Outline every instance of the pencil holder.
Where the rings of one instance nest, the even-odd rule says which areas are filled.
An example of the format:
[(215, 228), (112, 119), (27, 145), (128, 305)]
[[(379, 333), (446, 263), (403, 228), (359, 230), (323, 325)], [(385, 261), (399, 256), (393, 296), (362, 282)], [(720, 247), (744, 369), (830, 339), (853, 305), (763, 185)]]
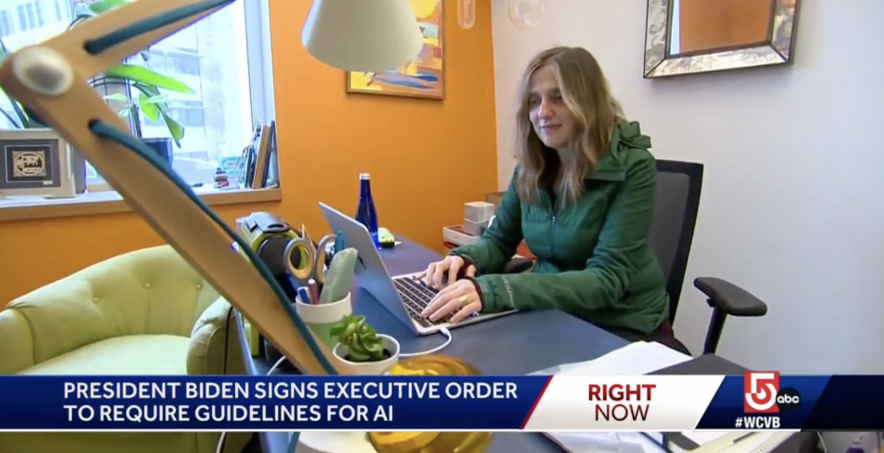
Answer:
[(333, 349), (338, 343), (337, 338), (333, 338), (330, 334), (331, 328), (345, 316), (352, 314), (351, 295), (349, 291), (344, 298), (335, 302), (316, 304), (308, 304), (303, 302), (299, 295), (296, 299), (296, 308), (297, 312), (310, 329), (329, 349)]

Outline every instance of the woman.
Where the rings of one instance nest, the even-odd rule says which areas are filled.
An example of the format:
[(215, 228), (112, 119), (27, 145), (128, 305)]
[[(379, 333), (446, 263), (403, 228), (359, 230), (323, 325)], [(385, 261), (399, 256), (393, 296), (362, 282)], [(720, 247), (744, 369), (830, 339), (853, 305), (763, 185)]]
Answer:
[[(476, 244), (453, 249), (450, 256), (429, 266), (424, 276), (430, 285), (442, 289), (422, 314), (433, 322), (451, 315), (451, 322), (460, 322), (476, 312), (492, 313), (507, 309), (560, 309), (631, 340), (653, 340), (676, 347), (668, 318), (669, 304), (663, 273), (648, 244), (655, 198), (656, 162), (648, 150), (651, 139), (641, 134), (638, 123), (625, 121), (595, 58), (584, 48), (555, 47), (538, 54), (526, 69), (521, 82), (521, 102), (517, 115), (517, 169), (497, 211), (494, 222)], [(501, 273), (523, 239), (537, 259), (531, 272), (516, 274)], [(446, 275), (452, 284), (442, 287)]]

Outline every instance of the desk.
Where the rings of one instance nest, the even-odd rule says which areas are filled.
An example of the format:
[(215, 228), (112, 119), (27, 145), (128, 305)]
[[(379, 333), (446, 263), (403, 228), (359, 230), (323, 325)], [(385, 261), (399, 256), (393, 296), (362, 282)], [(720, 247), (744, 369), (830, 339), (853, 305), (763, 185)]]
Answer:
[[(462, 359), (478, 367), (484, 374), (507, 375), (523, 375), (560, 364), (594, 359), (625, 345), (626, 341), (590, 324), (559, 311), (535, 311), (515, 314), (452, 330), (453, 342), (441, 352)], [(440, 345), (445, 339), (440, 335), (418, 338), (380, 305), (368, 292), (357, 286), (352, 289), (354, 312), (364, 316), (379, 332), (393, 336), (400, 342), (402, 354), (428, 350)], [(391, 249), (380, 250), (391, 275), (403, 274), (423, 270), (428, 263), (438, 259), (439, 255), (405, 238), (397, 237), (403, 244)], [(497, 433), (487, 453), (538, 452), (562, 453), (560, 449), (543, 435), (536, 433)], [(290, 435), (283, 432), (264, 432), (259, 435), (264, 453), (285, 453)], [(265, 374), (271, 364), (262, 358), (251, 358), (243, 329), (238, 329), (248, 372), (255, 375)]]
[[(532, 260), (535, 260), (536, 258), (527, 246), (523, 240), (517, 248), (516, 253), (518, 256)], [(449, 250), (455, 249), (458, 245), (447, 241), (443, 241), (443, 246)]]

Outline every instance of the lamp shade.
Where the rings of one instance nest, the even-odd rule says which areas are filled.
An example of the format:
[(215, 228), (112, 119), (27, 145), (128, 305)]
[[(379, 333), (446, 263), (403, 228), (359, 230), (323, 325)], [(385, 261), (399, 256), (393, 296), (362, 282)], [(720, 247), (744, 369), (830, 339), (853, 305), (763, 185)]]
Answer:
[(313, 57), (327, 65), (348, 71), (379, 72), (396, 68), (415, 58), (423, 46), (423, 37), (409, 0), (314, 0), (302, 31), (302, 43)]

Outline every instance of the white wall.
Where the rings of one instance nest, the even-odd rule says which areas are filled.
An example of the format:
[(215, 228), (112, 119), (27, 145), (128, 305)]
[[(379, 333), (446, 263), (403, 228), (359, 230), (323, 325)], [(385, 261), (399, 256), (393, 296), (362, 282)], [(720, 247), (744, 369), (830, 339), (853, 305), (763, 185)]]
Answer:
[(747, 367), (795, 373), (884, 373), (884, 359), (872, 353), (884, 343), (884, 141), (884, 56), (884, 32), (879, 23), (884, 14), (884, 0), (802, 0), (795, 65), (656, 80), (642, 79), (645, 14), (645, 0), (550, 0), (542, 26), (522, 31), (511, 24), (507, 9), (510, 0), (492, 0), (500, 187), (506, 187), (514, 166), (511, 149), (516, 82), (532, 53), (553, 45), (585, 46), (598, 58), (629, 117), (642, 123), (643, 130), (652, 137), (657, 158), (697, 161), (706, 164), (701, 207), (684, 291), (676, 324), (677, 335), (696, 353), (701, 350), (710, 311), (690, 282), (700, 275), (722, 276), (748, 289), (770, 304), (765, 318), (728, 320), (718, 353)]

